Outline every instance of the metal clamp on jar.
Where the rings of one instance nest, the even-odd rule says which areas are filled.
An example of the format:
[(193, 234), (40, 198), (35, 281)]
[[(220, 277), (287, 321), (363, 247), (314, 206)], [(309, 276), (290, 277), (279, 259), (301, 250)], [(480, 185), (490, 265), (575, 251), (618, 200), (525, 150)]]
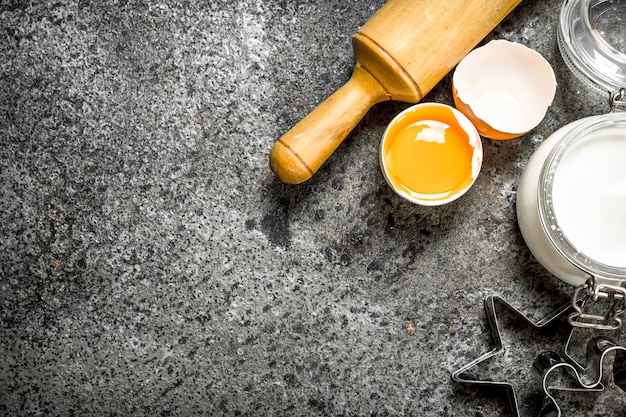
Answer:
[(581, 80), (609, 93), (610, 113), (578, 120), (560, 129), (543, 142), (530, 159), (522, 175), (518, 189), (517, 214), (522, 235), (534, 256), (547, 270), (562, 280), (576, 287), (572, 301), (575, 311), (568, 319), (573, 326), (612, 330), (621, 327), (623, 314), (626, 310), (626, 111), (626, 80), (626, 0), (565, 0), (561, 11), (558, 42), (561, 53), (568, 66)]

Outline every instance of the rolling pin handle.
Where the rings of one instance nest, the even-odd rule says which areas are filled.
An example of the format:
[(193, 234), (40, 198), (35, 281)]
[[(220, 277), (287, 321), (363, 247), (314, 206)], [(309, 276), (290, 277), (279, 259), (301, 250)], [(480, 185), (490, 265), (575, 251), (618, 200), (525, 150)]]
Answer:
[(374, 104), (390, 99), (389, 95), (370, 73), (358, 63), (349, 81), (335, 92), (284, 135), (274, 144), (269, 156), (271, 169), (283, 182), (291, 184), (298, 184), (310, 179), (313, 175), (365, 115)]

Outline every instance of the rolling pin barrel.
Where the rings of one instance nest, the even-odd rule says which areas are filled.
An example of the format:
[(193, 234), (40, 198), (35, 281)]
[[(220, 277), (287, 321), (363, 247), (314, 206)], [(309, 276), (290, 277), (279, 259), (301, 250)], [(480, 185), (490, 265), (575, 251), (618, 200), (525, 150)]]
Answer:
[(309, 180), (374, 104), (386, 100), (396, 100), (411, 103), (417, 102), (429, 91), (474, 47), (505, 17), (519, 4), (521, 0), (466, 0), (462, 1), (422, 0), (390, 0), (353, 36), (353, 44), (356, 63), (354, 71), (349, 81), (292, 128), (277, 141), (270, 152), (270, 167), (283, 182), (295, 184)]

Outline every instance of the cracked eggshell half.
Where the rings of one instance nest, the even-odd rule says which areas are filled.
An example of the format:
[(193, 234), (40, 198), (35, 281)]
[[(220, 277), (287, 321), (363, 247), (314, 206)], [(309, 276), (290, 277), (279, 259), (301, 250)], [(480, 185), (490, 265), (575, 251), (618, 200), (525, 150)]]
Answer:
[(473, 50), (458, 64), (453, 75), (453, 94), (455, 105), (475, 126), (482, 136), (492, 139), (510, 139), (521, 136), (536, 127), (543, 119), (554, 98), (556, 91), (556, 78), (551, 65), (537, 52), (521, 44), (503, 40), (493, 40), (483, 46)]

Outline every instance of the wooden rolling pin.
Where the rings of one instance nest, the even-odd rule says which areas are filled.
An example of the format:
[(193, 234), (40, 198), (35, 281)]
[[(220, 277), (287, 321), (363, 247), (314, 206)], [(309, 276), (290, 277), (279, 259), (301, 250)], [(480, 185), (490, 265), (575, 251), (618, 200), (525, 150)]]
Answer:
[(270, 152), (270, 167), (283, 182), (295, 184), (308, 180), (319, 168), (374, 104), (387, 100), (397, 100), (415, 104), (428, 92), (507, 15), (522, 1), (520, 0), (389, 0), (353, 37), (353, 46), (356, 63), (354, 71), (349, 81), (303, 119), (277, 141)]

